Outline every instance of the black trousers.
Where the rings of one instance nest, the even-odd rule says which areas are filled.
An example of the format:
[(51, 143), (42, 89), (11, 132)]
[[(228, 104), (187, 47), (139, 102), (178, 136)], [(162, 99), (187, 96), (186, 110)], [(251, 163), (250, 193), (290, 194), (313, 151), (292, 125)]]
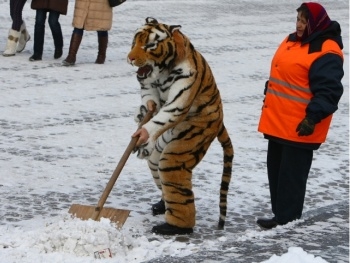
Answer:
[(313, 158), (313, 150), (301, 148), (283, 144), (270, 140), (269, 139), (267, 157), (267, 167), (271, 201), (272, 211), (275, 216), (275, 220), (280, 223), (287, 223), (300, 218), (302, 214), (306, 189), (306, 185)]
[(48, 13), (48, 23), (51, 30), (55, 48), (58, 49), (63, 49), (63, 37), (60, 23), (59, 22), (60, 12), (52, 11), (44, 9), (36, 9), (36, 15), (34, 35), (34, 44), (33, 48), (34, 50), (34, 54), (41, 56), (43, 53), (44, 42), (45, 32), (45, 26), (47, 15)]
[(16, 31), (20, 31), (20, 28), (23, 22), (22, 17), (22, 11), (27, 0), (10, 0), (10, 14), (12, 21), (12, 26), (11, 28)]

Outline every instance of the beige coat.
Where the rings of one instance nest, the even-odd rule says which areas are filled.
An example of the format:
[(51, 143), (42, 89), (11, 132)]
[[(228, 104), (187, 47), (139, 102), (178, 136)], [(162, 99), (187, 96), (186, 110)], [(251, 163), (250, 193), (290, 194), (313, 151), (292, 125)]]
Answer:
[(72, 25), (76, 28), (83, 29), (89, 31), (107, 31), (111, 29), (113, 16), (112, 7), (109, 6), (108, 0), (76, 0), (75, 5), (73, 21)]

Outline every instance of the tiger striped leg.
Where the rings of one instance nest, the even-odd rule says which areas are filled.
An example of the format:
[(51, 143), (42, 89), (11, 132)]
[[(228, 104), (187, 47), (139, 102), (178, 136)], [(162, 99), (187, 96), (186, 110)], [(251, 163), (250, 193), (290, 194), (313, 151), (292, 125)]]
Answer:
[[(150, 157), (148, 161), (148, 165), (152, 175), (155, 183), (158, 188), (158, 189), (162, 190), (161, 185), (161, 183), (158, 171), (158, 164), (161, 153), (162, 148), (159, 147), (159, 143), (157, 144), (155, 148)], [(152, 213), (155, 217), (155, 215), (164, 214), (166, 209), (164, 199), (162, 195), (162, 199), (158, 202), (152, 205)]]
[(159, 152), (155, 149), (152, 153), (148, 161), (148, 166), (150, 170), (155, 183), (159, 190), (160, 189), (161, 191), (161, 184), (159, 175), (158, 170), (158, 166), (159, 158), (161, 154), (161, 152)]
[[(202, 144), (198, 144), (198, 141), (193, 142), (193, 144), (187, 141), (179, 140), (171, 143), (165, 148), (160, 160), (158, 169), (162, 185), (162, 190), (166, 207), (165, 219), (168, 224), (178, 227), (185, 228), (193, 228), (195, 225), (195, 219), (196, 215), (194, 197), (192, 189), (192, 169), (201, 161), (210, 145), (211, 140), (201, 140)], [(174, 158), (173, 154), (179, 147), (181, 144), (181, 152), (184, 154), (176, 154), (177, 158)], [(197, 152), (196, 156), (192, 155), (192, 152)], [(191, 151), (190, 155), (186, 154)]]
[(165, 217), (167, 223), (171, 225), (183, 228), (191, 228), (195, 226), (195, 218), (196, 214), (195, 210), (194, 195), (192, 189), (192, 182), (191, 184), (192, 173), (185, 170), (181, 171), (163, 172), (162, 171), (161, 176), (163, 184), (162, 184), (164, 199), (166, 204), (166, 208)]

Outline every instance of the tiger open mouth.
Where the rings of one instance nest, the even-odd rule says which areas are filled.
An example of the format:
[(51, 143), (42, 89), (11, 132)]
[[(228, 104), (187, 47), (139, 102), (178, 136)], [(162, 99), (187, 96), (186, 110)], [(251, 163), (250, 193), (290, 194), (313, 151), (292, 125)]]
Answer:
[(146, 66), (140, 67), (138, 68), (137, 73), (137, 77), (140, 79), (145, 79), (151, 74), (153, 70), (152, 66), (148, 65), (144, 65)]

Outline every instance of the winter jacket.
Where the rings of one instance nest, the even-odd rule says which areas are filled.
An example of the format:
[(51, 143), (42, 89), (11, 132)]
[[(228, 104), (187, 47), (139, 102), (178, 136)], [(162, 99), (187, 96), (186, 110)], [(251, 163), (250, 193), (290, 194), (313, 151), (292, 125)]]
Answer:
[(112, 9), (109, 4), (108, 0), (76, 0), (75, 5), (73, 23), (73, 27), (90, 31), (107, 31), (111, 29), (113, 16)]
[[(343, 54), (341, 50), (343, 47), (340, 32), (340, 27), (338, 23), (334, 21), (325, 31), (321, 31), (302, 42), (296, 40), (296, 34), (291, 34), (282, 42), (273, 59), (271, 65), (270, 77), (268, 83), (263, 107), (258, 129), (260, 132), (264, 133), (267, 138), (272, 138), (290, 143), (293, 142), (297, 145), (304, 144), (310, 144), (319, 145), (325, 141), (333, 113), (337, 110), (337, 106), (343, 92), (343, 88), (341, 81), (344, 74), (343, 67)], [(296, 129), (298, 125), (306, 116), (316, 123), (314, 133), (308, 136), (298, 136)]]
[(58, 12), (61, 14), (66, 15), (67, 13), (68, 4), (68, 0), (32, 0), (31, 4), (31, 8), (35, 10), (40, 9), (45, 9)]

